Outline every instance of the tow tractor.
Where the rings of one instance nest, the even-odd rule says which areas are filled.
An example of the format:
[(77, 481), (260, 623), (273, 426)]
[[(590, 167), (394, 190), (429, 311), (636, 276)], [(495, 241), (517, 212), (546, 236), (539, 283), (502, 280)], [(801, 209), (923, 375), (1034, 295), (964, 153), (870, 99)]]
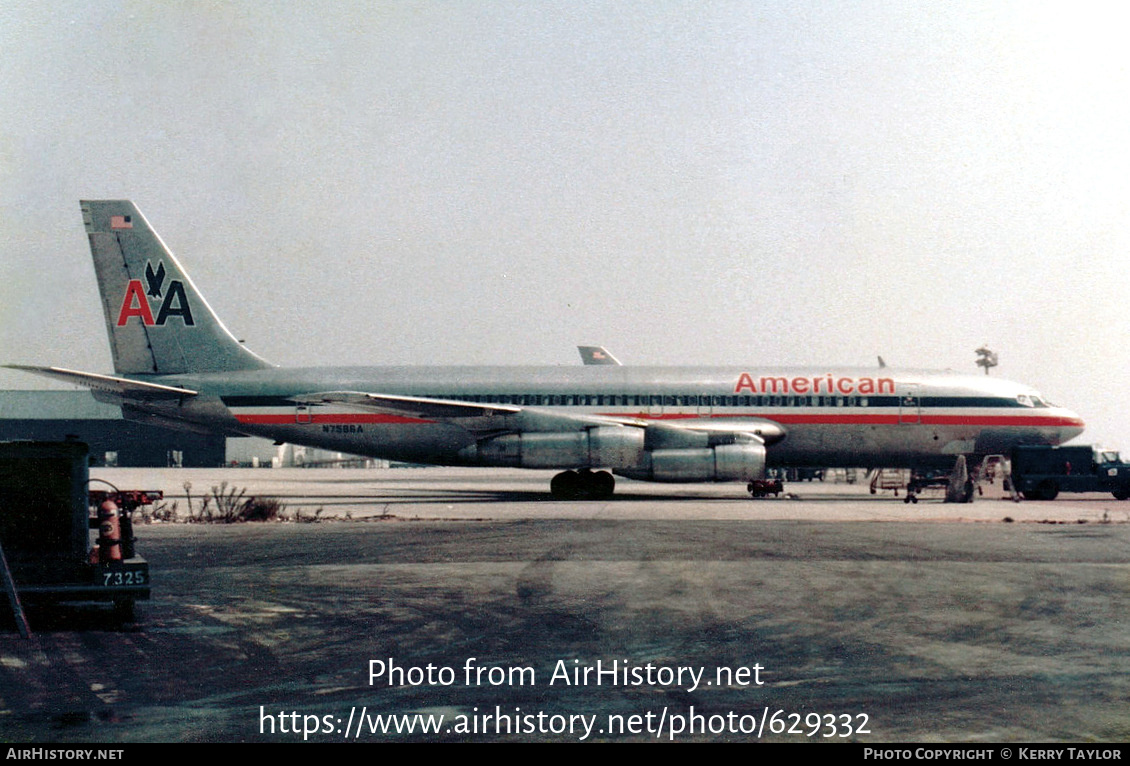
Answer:
[(21, 632), (26, 629), (22, 603), (109, 602), (117, 619), (133, 619), (134, 601), (151, 597), (149, 563), (136, 554), (131, 515), (135, 508), (161, 498), (162, 493), (154, 491), (123, 491), (113, 488), (89, 491), (88, 447), (79, 441), (59, 442), (0, 442), (0, 565), (0, 575)]

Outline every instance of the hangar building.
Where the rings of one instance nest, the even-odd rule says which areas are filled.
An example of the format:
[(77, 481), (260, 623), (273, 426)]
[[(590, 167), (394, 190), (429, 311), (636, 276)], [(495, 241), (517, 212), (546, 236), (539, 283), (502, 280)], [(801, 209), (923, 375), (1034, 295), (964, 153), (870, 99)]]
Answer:
[(0, 440), (62, 441), (71, 435), (88, 444), (92, 465), (151, 467), (183, 466), (188, 467), (213, 467), (225, 464), (225, 437), (216, 435), (204, 435), (141, 424), (125, 420), (118, 407), (96, 401), (89, 391), (0, 390)]

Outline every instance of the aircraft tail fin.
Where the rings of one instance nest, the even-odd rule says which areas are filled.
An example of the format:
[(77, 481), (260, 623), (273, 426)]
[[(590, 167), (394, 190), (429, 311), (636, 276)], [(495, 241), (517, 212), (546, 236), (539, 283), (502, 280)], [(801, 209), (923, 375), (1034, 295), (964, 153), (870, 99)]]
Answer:
[(612, 355), (607, 349), (602, 346), (585, 346), (581, 345), (577, 347), (584, 365), (610, 365), (618, 366), (622, 363)]
[(81, 201), (81, 208), (95, 266), (116, 374), (177, 374), (261, 369), (274, 366), (244, 347), (223, 325), (165, 244), (130, 200), (123, 200)]

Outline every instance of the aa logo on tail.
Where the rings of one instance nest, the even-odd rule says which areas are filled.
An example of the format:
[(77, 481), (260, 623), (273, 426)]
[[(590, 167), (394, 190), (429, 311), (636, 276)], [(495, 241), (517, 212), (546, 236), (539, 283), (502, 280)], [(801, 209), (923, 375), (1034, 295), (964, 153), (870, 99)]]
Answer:
[[(117, 326), (124, 327), (131, 317), (138, 317), (144, 326), (164, 326), (170, 317), (179, 316), (185, 326), (194, 326), (194, 321), (189, 303), (181, 280), (171, 280), (165, 285), (166, 270), (162, 260), (154, 270), (151, 262), (147, 262), (145, 272), (145, 284), (139, 279), (129, 280), (117, 320)], [(158, 299), (161, 300), (155, 320), (152, 308)], [(153, 305), (149, 300), (150, 296), (155, 300)]]

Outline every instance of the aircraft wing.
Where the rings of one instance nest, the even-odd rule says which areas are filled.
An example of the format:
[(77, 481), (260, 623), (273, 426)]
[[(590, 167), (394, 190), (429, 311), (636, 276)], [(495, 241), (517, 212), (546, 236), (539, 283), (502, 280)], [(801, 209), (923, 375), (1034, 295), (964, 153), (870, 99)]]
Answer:
[(291, 397), (292, 401), (302, 404), (333, 404), (351, 406), (368, 411), (431, 420), (442, 420), (514, 414), (522, 410), (522, 406), (478, 403), (430, 398), (345, 391), (327, 392)]
[(767, 445), (771, 445), (782, 440), (786, 435), (786, 431), (781, 424), (762, 418), (745, 417), (741, 418), (700, 418), (670, 421), (661, 421), (663, 428), (705, 434), (712, 443), (724, 442), (730, 439), (741, 440), (746, 437), (752, 437), (763, 442)]
[(150, 401), (169, 400), (182, 400), (187, 397), (196, 397), (199, 393), (189, 389), (144, 382), (121, 377), (72, 370), (56, 367), (44, 367), (21, 365), (3, 365), (7, 368), (20, 370), (84, 386), (91, 389), (97, 398), (108, 397), (116, 402), (120, 400)]
[(700, 418), (664, 421), (649, 418), (585, 413), (565, 414), (557, 411), (519, 405), (470, 402), (432, 398), (345, 391), (336, 391), (292, 397), (292, 401), (301, 404), (328, 404), (358, 408), (367, 411), (434, 421), (456, 421), (469, 430), (480, 432), (514, 431), (533, 432), (579, 431), (598, 426), (622, 426), (648, 429), (658, 441), (679, 443), (692, 433), (700, 435), (694, 441), (712, 442), (749, 436), (771, 445), (786, 435), (780, 424), (762, 418), (736, 418), (722, 419)]
[(335, 404), (381, 413), (434, 421), (455, 421), (469, 430), (481, 432), (514, 431), (544, 432), (563, 431), (578, 431), (595, 426), (620, 425), (624, 426), (647, 427), (651, 421), (637, 418), (604, 416), (593, 414), (563, 414), (553, 410), (509, 404), (481, 403), (432, 398), (344, 391), (327, 392), (291, 397), (292, 401), (301, 404)]

